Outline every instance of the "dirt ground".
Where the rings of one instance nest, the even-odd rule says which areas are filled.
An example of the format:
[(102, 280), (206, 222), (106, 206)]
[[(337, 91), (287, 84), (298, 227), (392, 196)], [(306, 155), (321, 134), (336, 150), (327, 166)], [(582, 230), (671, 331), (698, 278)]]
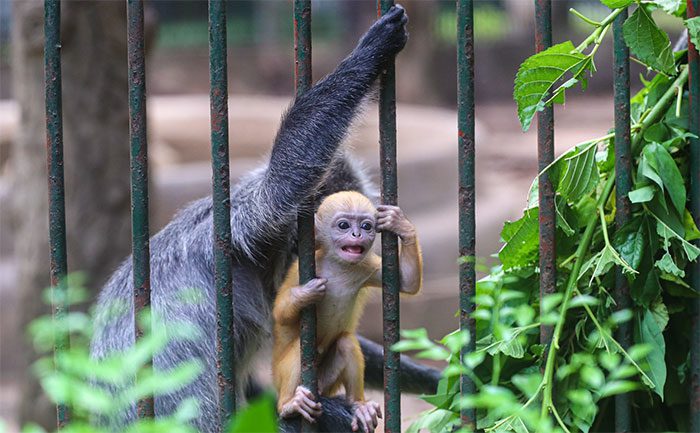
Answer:
[[(400, 203), (420, 232), (425, 258), (425, 284), (422, 296), (402, 302), (402, 328), (427, 327), (431, 336), (437, 338), (456, 327), (457, 294), (456, 113), (446, 109), (402, 105), (398, 107), (399, 173)], [(477, 106), (477, 256), (487, 262), (499, 245), (499, 234), (503, 221), (518, 217), (524, 205), (527, 192), (536, 171), (536, 130), (524, 133), (520, 130), (513, 102), (505, 102)], [(168, 221), (174, 211), (193, 199), (209, 193), (211, 172), (208, 163), (208, 104), (206, 95), (155, 97), (149, 101), (151, 159), (155, 190), (153, 194), (154, 232)], [(231, 98), (231, 135), (232, 173), (235, 179), (258, 163), (268, 148), (280, 116), (288, 101), (283, 98), (251, 97), (235, 95)], [(8, 423), (8, 432), (18, 431), (15, 416), (18, 400), (17, 392), (19, 381), (12, 367), (12, 348), (21, 336), (16, 324), (17, 294), (13, 291), (14, 259), (7, 247), (10, 233), (4, 233), (0, 253), (0, 360), (3, 364), (0, 376), (0, 418)], [(565, 108), (557, 107), (555, 141), (558, 154), (578, 142), (606, 132), (612, 125), (613, 107), (611, 99), (592, 97), (580, 98), (572, 97)], [(356, 129), (353, 141), (354, 151), (377, 179), (377, 112), (370, 108)], [(11, 139), (16, 130), (17, 109), (11, 102), (0, 101), (0, 145)], [(366, 310), (361, 332), (375, 339), (381, 338), (381, 304), (376, 296)], [(428, 405), (408, 395), (402, 402), (404, 426)], [(266, 376), (270, 368), (261, 362), (261, 375)], [(371, 392), (371, 397), (381, 401), (381, 392)], [(3, 180), (0, 176), (0, 200), (2, 200)]]

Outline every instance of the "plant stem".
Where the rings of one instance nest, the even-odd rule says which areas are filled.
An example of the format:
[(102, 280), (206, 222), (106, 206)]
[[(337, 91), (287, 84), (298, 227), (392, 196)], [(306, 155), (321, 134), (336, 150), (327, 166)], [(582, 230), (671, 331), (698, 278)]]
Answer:
[[(648, 376), (638, 364), (629, 354), (602, 326), (595, 316), (595, 315), (588, 305), (584, 304), (583, 306), (587, 314), (592, 321), (604, 340), (606, 351), (610, 352), (608, 346), (608, 342), (612, 343), (618, 351), (622, 353), (625, 358), (633, 365), (644, 379), (645, 382), (653, 388), (654, 384)], [(580, 294), (577, 289), (575, 292)]]
[(497, 352), (493, 357), (493, 362), (491, 385), (494, 386), (498, 386), (500, 378), (501, 366), (501, 361), (500, 352)]
[(555, 407), (552, 407), (552, 412), (555, 418), (560, 426), (564, 431), (566, 433), (570, 433), (570, 431), (567, 427), (565, 423), (564, 423)]
[[(485, 432), (496, 431), (503, 425), (519, 414), (515, 413), (499, 421), (492, 426), (485, 429)], [(539, 395), (543, 388), (543, 383), (541, 383), (531, 397), (521, 406), (520, 411), (524, 411), (530, 404), (534, 402)]]
[(595, 27), (599, 27), (602, 23), (593, 20), (585, 16), (573, 8), (570, 8), (569, 11), (571, 13), (582, 20), (583, 21)]
[(606, 28), (610, 26), (614, 20), (625, 8), (614, 9), (604, 20), (600, 22), (598, 27), (580, 44), (576, 48), (577, 51), (581, 52), (600, 37), (601, 33), (607, 30)]
[[(544, 418), (553, 408), (553, 378), (555, 362), (559, 347), (559, 342), (565, 321), (569, 302), (574, 292), (585, 255), (589, 249), (596, 226), (598, 215), (594, 215), (587, 225), (575, 254), (576, 258), (573, 268), (568, 279), (560, 309), (560, 315), (555, 327), (547, 356), (543, 378), (543, 396), (541, 414)], [(632, 153), (635, 154), (642, 139), (643, 134), (647, 128), (658, 121), (666, 112), (674, 100), (676, 87), (682, 86), (688, 80), (688, 68), (684, 67), (675, 81), (657, 102), (641, 124), (632, 141)], [(615, 186), (615, 169), (610, 171), (609, 176), (597, 201), (597, 207), (603, 207), (608, 200)], [(608, 20), (609, 16), (604, 22)]]

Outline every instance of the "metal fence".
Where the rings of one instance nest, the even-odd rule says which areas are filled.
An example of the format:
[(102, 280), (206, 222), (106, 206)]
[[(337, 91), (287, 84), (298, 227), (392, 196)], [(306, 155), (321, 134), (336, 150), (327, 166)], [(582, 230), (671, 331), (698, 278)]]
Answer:
[[(220, 418), (223, 425), (235, 410), (235, 371), (232, 340), (233, 308), (231, 246), (226, 24), (225, 0), (209, 0), (211, 135), (215, 247), (215, 282), (217, 293), (217, 348), (220, 395)], [(143, 0), (127, 0), (132, 212), (133, 298), (136, 314), (150, 305), (148, 190)], [(60, 0), (45, 0), (45, 83), (49, 197), (51, 283), (55, 290), (63, 290), (67, 273), (63, 165), (63, 144), (61, 102)], [(459, 214), (459, 255), (471, 259), (475, 254), (475, 141), (473, 0), (457, 0), (457, 15)], [(399, 338), (399, 308), (398, 245), (396, 235), (382, 236), (383, 282), (385, 418), (385, 432), (401, 432), (399, 357), (390, 348)], [(614, 87), (616, 175), (616, 223), (619, 227), (629, 219), (631, 175), (630, 93), (629, 54), (622, 36), (622, 25), (628, 14), (622, 12), (614, 22)], [(397, 204), (395, 70), (393, 64), (380, 76), (380, 135), (381, 199), (384, 204)], [(555, 193), (545, 173), (539, 180), (540, 284), (542, 296), (554, 292), (556, 278)], [(311, 87), (311, 0), (294, 0), (295, 70), (296, 96), (301, 95)], [(700, 299), (695, 299), (691, 356), (691, 430), (700, 432)], [(475, 266), (473, 260), (465, 260), (459, 265), (460, 327), (474, 335)], [(300, 281), (305, 282), (315, 277), (313, 215), (306, 213), (298, 216), (299, 233)], [(316, 393), (316, 377), (314, 369), (315, 313), (307, 308), (302, 319), (302, 380), (306, 387)], [(689, 43), (690, 131), (700, 136), (700, 61), (697, 49)], [(538, 114), (538, 166), (541, 171), (554, 160), (554, 119), (552, 107)], [(551, 0), (534, 0), (536, 8), (535, 46), (538, 52), (552, 46)], [(625, 432), (631, 430), (630, 395), (621, 395), (615, 398), (616, 431)], [(626, 279), (617, 273), (615, 297), (620, 309), (631, 305)], [(696, 219), (700, 214), (700, 181), (691, 175), (691, 210)], [(700, 171), (700, 141), (691, 139), (691, 174)], [(153, 416), (153, 397), (138, 402), (138, 414), (143, 417)], [(626, 348), (632, 341), (629, 324), (618, 329), (618, 338)], [(465, 375), (461, 381), (461, 392), (467, 396), (476, 391), (473, 382)], [(69, 418), (66, 408), (60, 404), (57, 409), (58, 427), (63, 427)], [(700, 262), (692, 265), (692, 285), (700, 288)], [(697, 16), (700, 0), (687, 0), (688, 17)], [(393, 5), (393, 0), (378, 0), (377, 11), (380, 16)], [(463, 423), (475, 423), (474, 409), (465, 409), (462, 414)], [(540, 333), (543, 344), (551, 340), (552, 328), (543, 326)], [(65, 304), (54, 304), (53, 310), (56, 317), (66, 314)], [(55, 352), (64, 350), (70, 345), (66, 339), (55, 342)], [(473, 337), (463, 351), (463, 355), (476, 349)], [(137, 338), (144, 332), (136, 326)]]

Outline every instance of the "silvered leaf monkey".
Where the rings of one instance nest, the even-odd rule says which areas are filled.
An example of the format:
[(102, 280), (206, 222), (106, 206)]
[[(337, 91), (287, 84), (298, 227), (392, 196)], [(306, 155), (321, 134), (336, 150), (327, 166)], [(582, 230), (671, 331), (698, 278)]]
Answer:
[(298, 267), (293, 265), (278, 294), (273, 307), (274, 331), (272, 367), (274, 383), (278, 391), (278, 412), (285, 418), (300, 415), (312, 422), (322, 414), (322, 407), (308, 389), (300, 385), (300, 312), (305, 306), (316, 305), (317, 316), (318, 388), (319, 395), (332, 396), (343, 386), (347, 398), (354, 410), (352, 425), (354, 432), (361, 427), (366, 432), (375, 431), (381, 411), (377, 403), (364, 400), (364, 360), (355, 333), (370, 287), (381, 287), (381, 258), (371, 251), (377, 231), (392, 231), (401, 238), (400, 259), (401, 293), (415, 294), (420, 290), (422, 277), (422, 259), (415, 229), (397, 206), (380, 206), (376, 209), (367, 197), (355, 191), (344, 191), (327, 196), (320, 205), (316, 214), (316, 267), (318, 277), (299, 287)]
[[(358, 110), (380, 73), (405, 45), (407, 16), (401, 6), (391, 9), (370, 28), (349, 56), (344, 59), (335, 70), (294, 101), (282, 121), (268, 163), (248, 175), (231, 189), (231, 220), (233, 244), (234, 306), (235, 316), (233, 341), (238, 402), (245, 401), (246, 382), (251, 373), (253, 356), (270, 340), (272, 301), (296, 255), (297, 235), (296, 214), (311, 197), (314, 204), (335, 191), (356, 190), (371, 195), (371, 183), (356, 163), (343, 152), (341, 145)], [(218, 396), (216, 354), (216, 327), (212, 217), (212, 198), (208, 197), (194, 202), (179, 212), (169, 224), (151, 239), (151, 271), (152, 307), (154, 316), (170, 321), (188, 322), (202, 330), (202, 338), (172, 341), (154, 358), (154, 368), (166, 371), (187, 360), (198, 359), (204, 368), (197, 380), (179, 390), (155, 399), (156, 415), (172, 414), (184, 399), (196, 398), (201, 410), (192, 423), (201, 433), (218, 433)], [(91, 354), (98, 359), (132, 346), (135, 340), (132, 295), (132, 260), (126, 259), (99, 294)], [(342, 399), (321, 399), (325, 410), (318, 422), (320, 431), (349, 432), (352, 415), (349, 407)], [(440, 373), (403, 359), (402, 366), (404, 390), (415, 392), (434, 392)], [(359, 338), (367, 361), (366, 380), (381, 387), (382, 351), (375, 343)], [(136, 418), (136, 410), (133, 404), (119, 419), (110, 420), (114, 431), (124, 431), (124, 426)], [(193, 288), (201, 290), (203, 299), (196, 303), (181, 302), (181, 291)], [(280, 426), (286, 431), (294, 431), (299, 427), (292, 422)], [(114, 304), (129, 306), (118, 314), (114, 314)]]

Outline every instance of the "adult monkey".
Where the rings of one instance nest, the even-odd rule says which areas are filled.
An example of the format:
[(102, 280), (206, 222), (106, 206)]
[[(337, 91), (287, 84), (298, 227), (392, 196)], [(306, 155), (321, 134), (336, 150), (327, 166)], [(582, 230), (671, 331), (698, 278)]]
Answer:
[[(395, 6), (376, 22), (361, 39), (351, 54), (330, 74), (297, 99), (283, 119), (273, 147), (268, 165), (259, 168), (243, 179), (233, 188), (231, 218), (233, 245), (235, 307), (235, 327), (234, 342), (239, 401), (244, 399), (244, 377), (249, 377), (252, 358), (270, 337), (270, 312), (275, 293), (296, 256), (296, 215), (302, 204), (311, 196), (316, 203), (329, 194), (344, 190), (357, 190), (368, 195), (371, 185), (366, 176), (341, 150), (341, 145), (358, 110), (381, 71), (405, 45), (407, 16), (402, 6)], [(213, 258), (212, 199), (208, 197), (195, 202), (183, 210), (151, 240), (151, 271), (152, 305), (155, 314), (170, 321), (188, 321), (195, 324), (205, 333), (204, 338), (172, 342), (153, 360), (156, 368), (166, 370), (184, 361), (199, 358), (205, 369), (197, 380), (177, 392), (156, 398), (155, 405), (156, 415), (171, 414), (183, 399), (194, 397), (200, 402), (200, 416), (194, 420), (194, 426), (203, 433), (218, 432), (218, 393), (216, 364), (214, 262)], [(91, 354), (98, 359), (133, 345), (135, 339), (133, 309), (115, 317), (110, 312), (115, 302), (131, 304), (133, 286), (131, 260), (125, 260), (100, 293)], [(324, 415), (318, 421), (320, 431), (351, 432), (351, 413), (343, 400), (323, 398)], [(433, 392), (440, 374), (435, 370), (420, 366), (403, 357), (404, 391)], [(366, 339), (360, 339), (367, 366), (365, 376), (369, 386), (381, 386), (382, 348)], [(184, 304), (177, 296), (188, 287), (203, 290), (203, 300), (195, 304)], [(124, 424), (136, 418), (133, 406), (119, 423)], [(286, 431), (297, 431), (299, 423), (287, 423), (281, 427)]]

